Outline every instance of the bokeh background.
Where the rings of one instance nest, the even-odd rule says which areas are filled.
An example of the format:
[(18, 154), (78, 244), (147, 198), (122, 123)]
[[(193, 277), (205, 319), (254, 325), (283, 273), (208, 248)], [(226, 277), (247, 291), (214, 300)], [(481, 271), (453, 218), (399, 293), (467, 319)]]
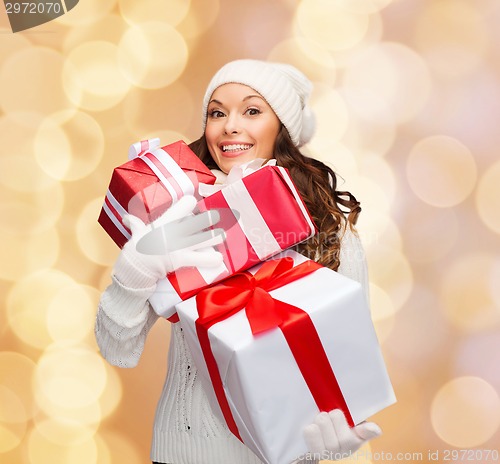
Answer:
[[(373, 318), (399, 402), (374, 417), (385, 432), (351, 462), (428, 462), (445, 460), (445, 449), (498, 450), (500, 441), (500, 159), (500, 2), (496, 0), (250, 0), (81, 0), (73, 10), (53, 22), (13, 35), (2, 5), (0, 13), (0, 295), (0, 462), (6, 464), (138, 464), (148, 462), (154, 408), (164, 379), (169, 337), (169, 323), (160, 320), (151, 332), (139, 367), (123, 371), (105, 364), (93, 338), (93, 325), (99, 294), (110, 283), (110, 271), (118, 251), (96, 221), (113, 168), (125, 161), (130, 143), (158, 135), (165, 144), (181, 139), (192, 141), (201, 134), (201, 99), (211, 75), (227, 60), (244, 57), (290, 62), (304, 71), (315, 83), (312, 105), (319, 121), (316, 136), (307, 148), (308, 153), (332, 165), (342, 178), (341, 187), (352, 191), (364, 206), (358, 227), (368, 255)], [(496, 462), (495, 453), (476, 452), (471, 462)]]

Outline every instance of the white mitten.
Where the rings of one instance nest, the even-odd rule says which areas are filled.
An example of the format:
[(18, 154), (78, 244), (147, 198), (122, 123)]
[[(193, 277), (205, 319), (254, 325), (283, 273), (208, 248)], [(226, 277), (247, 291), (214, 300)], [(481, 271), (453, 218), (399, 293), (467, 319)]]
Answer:
[(123, 218), (123, 222), (131, 231), (132, 235), (130, 240), (124, 246), (121, 253), (129, 261), (146, 273), (153, 276), (158, 280), (164, 278), (166, 274), (182, 267), (193, 266), (216, 266), (222, 263), (222, 255), (212, 247), (224, 241), (224, 232), (220, 229), (202, 231), (218, 222), (219, 216), (218, 211), (208, 211), (198, 214), (191, 214), (196, 205), (196, 199), (191, 196), (184, 196), (153, 222), (146, 225), (138, 218), (132, 215), (127, 215)]
[(322, 412), (316, 416), (314, 423), (304, 428), (304, 437), (311, 453), (324, 459), (337, 460), (345, 458), (349, 456), (368, 441), (373, 438), (380, 436), (382, 432), (379, 426), (372, 422), (364, 422), (352, 428), (348, 424), (344, 414), (341, 410), (337, 409), (329, 412)]

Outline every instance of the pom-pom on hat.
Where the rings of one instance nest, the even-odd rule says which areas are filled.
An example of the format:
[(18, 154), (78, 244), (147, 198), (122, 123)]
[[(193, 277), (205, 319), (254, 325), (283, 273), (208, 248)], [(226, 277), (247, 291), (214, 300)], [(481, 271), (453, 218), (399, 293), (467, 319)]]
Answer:
[(223, 66), (214, 76), (210, 82), (206, 91), (203, 102), (203, 130), (206, 126), (208, 105), (214, 91), (223, 84), (236, 83), (246, 85), (257, 91), (268, 103), (287, 130), (294, 144), (299, 148), (311, 139), (315, 129), (315, 117), (307, 103), (312, 90), (312, 83), (304, 74), (294, 67), (288, 64), (267, 62), (258, 60), (244, 59), (230, 62)]

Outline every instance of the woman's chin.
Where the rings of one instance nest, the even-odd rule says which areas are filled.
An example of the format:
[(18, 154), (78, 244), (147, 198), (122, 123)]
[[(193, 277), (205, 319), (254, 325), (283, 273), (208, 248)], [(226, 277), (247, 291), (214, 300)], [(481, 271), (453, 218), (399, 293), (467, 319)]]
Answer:
[(228, 174), (232, 167), (237, 166), (252, 160), (254, 158), (248, 158), (244, 156), (240, 157), (237, 157), (227, 158), (220, 161), (219, 167), (224, 173)]

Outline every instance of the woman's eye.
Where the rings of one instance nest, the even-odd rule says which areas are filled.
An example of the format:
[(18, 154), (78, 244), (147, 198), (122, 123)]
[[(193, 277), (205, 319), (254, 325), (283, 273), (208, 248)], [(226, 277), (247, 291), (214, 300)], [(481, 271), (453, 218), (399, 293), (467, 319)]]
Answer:
[(248, 115), (252, 116), (260, 114), (262, 112), (257, 108), (250, 108), (246, 111)]
[(218, 110), (213, 110), (208, 114), (213, 118), (220, 118), (224, 116), (224, 113), (222, 111)]

